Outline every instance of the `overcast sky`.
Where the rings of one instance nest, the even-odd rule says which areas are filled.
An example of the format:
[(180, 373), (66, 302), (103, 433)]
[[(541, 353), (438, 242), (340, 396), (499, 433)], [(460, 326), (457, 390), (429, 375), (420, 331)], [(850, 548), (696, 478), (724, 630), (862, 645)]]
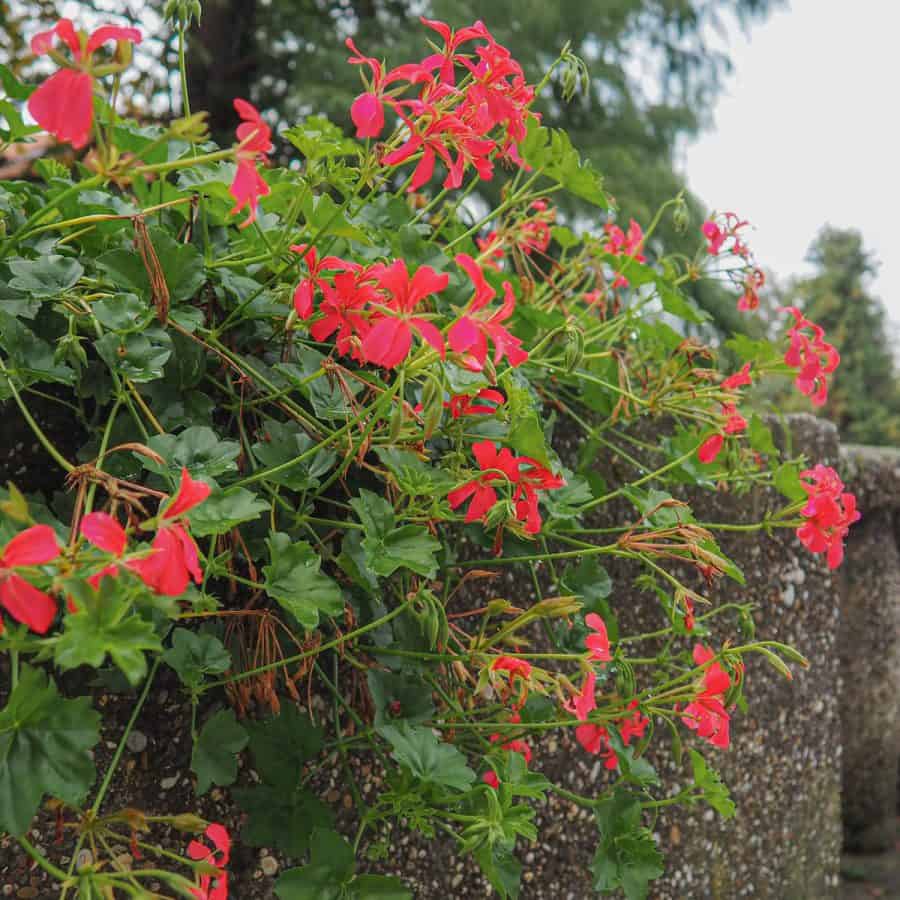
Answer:
[(781, 9), (745, 36), (735, 27), (727, 38), (735, 68), (715, 109), (715, 128), (687, 149), (682, 159), (691, 187), (711, 208), (736, 211), (756, 227), (748, 237), (760, 263), (781, 278), (808, 270), (803, 258), (821, 224), (860, 229), (866, 246), (882, 264), (870, 289), (883, 300), (893, 321), (900, 324), (900, 104), (896, 95), (900, 86), (900, 2), (893, 0), (791, 0), (790, 9)]

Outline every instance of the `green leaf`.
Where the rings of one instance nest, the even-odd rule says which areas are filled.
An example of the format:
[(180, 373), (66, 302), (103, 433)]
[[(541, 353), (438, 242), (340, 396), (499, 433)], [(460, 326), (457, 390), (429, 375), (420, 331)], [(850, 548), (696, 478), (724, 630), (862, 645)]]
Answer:
[(748, 437), (751, 447), (760, 453), (776, 456), (778, 452), (773, 440), (772, 434), (770, 430), (759, 416), (754, 413), (751, 417), (748, 426)]
[(298, 783), (298, 774), (306, 762), (317, 756), (322, 747), (323, 733), (321, 729), (313, 725), (308, 717), (290, 705), (284, 705), (279, 715), (260, 721), (248, 721), (246, 726), (250, 737), (250, 748), (256, 769), (264, 781), (274, 786), (289, 790)]
[(132, 333), (121, 335), (111, 332), (107, 333), (94, 344), (100, 356), (110, 369), (136, 382), (143, 383), (156, 380), (163, 376), (163, 368), (172, 354), (172, 342), (168, 335), (159, 327), (151, 327), (140, 333)]
[(45, 793), (72, 805), (81, 804), (95, 780), (96, 770), (89, 752), (99, 740), (100, 715), (90, 707), (90, 698), (64, 699), (43, 671), (22, 665), (18, 683), (11, 693), (7, 705), (0, 713), (0, 830), (15, 835), (26, 833)]
[(492, 845), (485, 844), (477, 848), (473, 854), (483, 873), (502, 900), (518, 898), (522, 871), (522, 865), (509, 848), (500, 843), (496, 843)]
[(708, 766), (702, 755), (694, 750), (690, 750), (690, 754), (695, 785), (703, 789), (703, 799), (725, 819), (731, 818), (735, 815), (736, 809), (735, 803), (731, 800), (728, 788), (722, 781), (718, 772)]
[(508, 435), (508, 442), (517, 453), (534, 459), (548, 468), (553, 468), (549, 457), (543, 427), (526, 380), (518, 373), (510, 371), (501, 381), (507, 397), (506, 407), (511, 424)]
[(383, 537), (394, 527), (395, 517), (392, 505), (380, 495), (366, 489), (361, 489), (358, 496), (350, 500), (350, 504), (358, 516), (366, 534), (371, 537)]
[[(142, 454), (139, 458), (146, 469), (161, 474), (167, 473), (177, 478), (182, 468), (187, 468), (193, 478), (214, 478), (237, 468), (235, 461), (242, 450), (237, 442), (224, 440), (207, 426), (190, 426), (176, 436), (171, 434), (155, 435), (147, 442), (148, 446), (166, 460), (166, 466), (162, 466)], [(193, 524), (193, 512), (191, 518)]]
[(263, 568), (266, 592), (296, 618), (303, 627), (311, 629), (318, 625), (320, 613), (330, 616), (340, 615), (344, 607), (341, 589), (334, 580), (320, 571), (321, 559), (308, 542), (294, 540), (286, 533), (272, 533), (267, 541), (270, 551), (271, 563)]
[(22, 101), (27, 100), (36, 87), (22, 83), (10, 69), (5, 65), (0, 64), (0, 83), (6, 96), (13, 100)]
[(358, 156), (361, 152), (360, 144), (344, 136), (343, 129), (322, 116), (308, 116), (299, 124), (283, 131), (281, 135), (310, 160), (314, 160), (346, 156)]
[(183, 684), (192, 688), (199, 687), (206, 675), (222, 674), (232, 665), (231, 655), (219, 639), (213, 635), (205, 632), (195, 632), (188, 629), (178, 627), (172, 634), (172, 646), (163, 653), (163, 660), (175, 670)]
[[(254, 456), (265, 468), (273, 468), (290, 463), (309, 451), (315, 442), (294, 423), (282, 423), (270, 420), (264, 423), (263, 430), (266, 439), (253, 444), (251, 449)], [(267, 481), (299, 491), (313, 489), (319, 486), (321, 476), (330, 471), (337, 457), (334, 452), (322, 449), (281, 471), (266, 476)]]
[[(257, 847), (275, 847), (292, 856), (304, 856), (309, 846), (309, 839), (315, 827), (329, 828), (334, 820), (330, 809), (310, 792), (298, 786), (288, 790), (267, 784), (261, 784), (250, 788), (232, 788), (230, 792), (237, 805), (248, 814), (248, 818), (241, 835), (244, 842)], [(294, 776), (298, 783), (300, 775), (299, 770)]]
[(216, 490), (198, 507), (190, 512), (191, 533), (196, 537), (225, 534), (241, 523), (258, 519), (261, 513), (269, 509), (269, 504), (252, 492), (243, 488), (235, 488), (225, 492)]
[(248, 744), (248, 733), (236, 720), (234, 712), (229, 708), (218, 712), (207, 721), (194, 743), (191, 762), (191, 768), (197, 776), (196, 792), (198, 796), (205, 794), (212, 784), (227, 786), (233, 784), (237, 776), (238, 766), (237, 754)]
[(439, 741), (430, 728), (414, 727), (403, 721), (399, 726), (385, 725), (376, 730), (391, 743), (393, 750), (392, 756), (399, 763), (409, 769), (413, 776), (423, 782), (439, 785), (462, 791), (468, 790), (476, 780), (475, 772), (468, 767), (464, 755), (454, 746)]
[(14, 276), (9, 283), (10, 287), (37, 297), (57, 297), (74, 286), (85, 272), (83, 266), (75, 259), (52, 254), (34, 260), (14, 259), (9, 261), (8, 265)]
[(413, 900), (413, 894), (400, 879), (394, 876), (370, 875), (360, 875), (353, 879), (349, 886), (349, 892), (352, 900)]
[(441, 543), (432, 537), (425, 526), (407, 525), (392, 530), (382, 538), (378, 537), (366, 537), (362, 543), (369, 566), (377, 575), (387, 576), (402, 567), (427, 577), (433, 577), (437, 570), (437, 563), (433, 555), (441, 549)]
[(662, 856), (657, 849), (651, 832), (641, 824), (641, 802), (636, 796), (618, 789), (612, 797), (599, 803), (595, 810), (601, 837), (591, 868), (594, 878), (594, 889), (600, 892), (612, 891), (620, 887), (628, 900), (644, 900), (648, 894), (650, 882), (663, 874)]
[[(370, 667), (367, 673), (367, 681), (375, 709), (374, 725), (377, 727), (404, 719), (412, 724), (418, 724), (431, 718), (434, 713), (434, 708), (429, 691), (423, 690), (421, 680), (404, 674), (380, 671)], [(392, 705), (396, 710), (396, 714), (392, 710)]]
[(64, 671), (84, 665), (99, 669), (108, 654), (132, 685), (138, 684), (146, 675), (147, 667), (145, 652), (159, 652), (162, 647), (153, 625), (135, 612), (129, 612), (129, 604), (115, 578), (103, 578), (96, 590), (83, 580), (70, 583), (69, 588), (79, 611), (66, 615), (64, 630), (54, 647), (54, 662)]
[(95, 301), (91, 306), (92, 311), (99, 322), (105, 329), (122, 334), (143, 329), (154, 317), (155, 312), (146, 302), (141, 300), (137, 295), (130, 293), (125, 293)]
[(774, 483), (779, 492), (792, 501), (797, 501), (806, 498), (807, 494), (803, 487), (802, 482), (799, 476), (800, 468), (796, 463), (782, 463), (774, 472)]
[(672, 287), (663, 277), (659, 276), (655, 279), (663, 308), (667, 312), (685, 321), (700, 324), (708, 320), (710, 316), (702, 310), (689, 298), (676, 288)]

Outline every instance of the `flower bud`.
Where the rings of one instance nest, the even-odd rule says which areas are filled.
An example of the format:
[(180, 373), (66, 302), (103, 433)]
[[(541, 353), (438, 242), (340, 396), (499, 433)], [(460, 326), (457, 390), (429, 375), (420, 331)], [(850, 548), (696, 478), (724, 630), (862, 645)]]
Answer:
[(673, 213), (673, 224), (677, 233), (684, 233), (688, 228), (690, 221), (690, 216), (687, 204), (683, 198), (678, 197)]
[(202, 833), (210, 823), (200, 817), (192, 813), (184, 813), (174, 816), (171, 820), (172, 827), (179, 831), (194, 834)]

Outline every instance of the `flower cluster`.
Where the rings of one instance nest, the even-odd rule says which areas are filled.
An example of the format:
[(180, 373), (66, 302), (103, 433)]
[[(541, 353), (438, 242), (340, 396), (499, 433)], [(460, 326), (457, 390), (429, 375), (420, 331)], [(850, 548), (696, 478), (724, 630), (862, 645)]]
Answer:
[[(724, 250), (733, 255), (746, 259), (750, 257), (750, 251), (739, 235), (740, 230), (749, 226), (749, 221), (741, 220), (738, 215), (732, 212), (726, 212), (704, 222), (701, 228), (702, 233), (707, 241), (707, 252), (713, 256), (717, 256)], [(730, 245), (725, 248), (726, 242)]]
[(712, 650), (698, 643), (693, 650), (694, 663), (699, 667), (705, 667), (699, 689), (695, 697), (683, 710), (682, 721), (689, 728), (696, 731), (699, 736), (715, 746), (725, 750), (730, 744), (730, 716), (724, 704), (724, 697), (731, 686), (730, 676), (718, 662), (710, 662), (715, 656)]
[[(611, 255), (626, 257), (634, 260), (639, 263), (646, 263), (646, 257), (643, 252), (644, 236), (642, 228), (635, 220), (631, 219), (626, 233), (618, 225), (607, 222), (604, 228), (607, 239), (606, 249)], [(611, 286), (612, 289), (627, 287), (630, 282), (621, 272), (617, 272)]]
[(809, 499), (800, 514), (807, 520), (797, 530), (797, 537), (811, 553), (825, 553), (829, 568), (834, 569), (841, 564), (844, 554), (844, 540), (851, 525), (860, 519), (861, 515), (857, 509), (855, 495), (845, 491), (843, 483), (833, 468), (819, 464), (800, 473), (801, 481)]
[[(611, 744), (609, 731), (607, 727), (587, 720), (590, 713), (596, 709), (596, 675), (592, 670), (586, 677), (578, 694), (572, 699), (564, 703), (564, 708), (576, 717), (582, 724), (576, 726), (575, 735), (578, 742), (586, 752), (599, 756), (604, 760), (606, 768), (612, 770), (618, 767), (618, 758)], [(624, 746), (628, 746), (633, 739), (643, 738), (650, 720), (639, 711), (637, 700), (632, 700), (628, 707), (629, 712), (621, 717), (615, 724)]]
[[(353, 54), (348, 62), (368, 68), (370, 76), (366, 91), (356, 97), (350, 111), (359, 138), (380, 138), (385, 124), (385, 105), (394, 111), (405, 127), (401, 145), (384, 153), (382, 164), (394, 167), (414, 158), (419, 158), (407, 189), (414, 192), (431, 180), (438, 158), (446, 167), (445, 188), (460, 188), (466, 169), (472, 167), (482, 179), (491, 179), (497, 157), (521, 165), (517, 147), (526, 134), (535, 89), (526, 82), (522, 68), (480, 21), (467, 28), (452, 30), (447, 24), (422, 18), (422, 23), (439, 34), (444, 44), (439, 52), (430, 54), (418, 63), (408, 63), (386, 72), (380, 60), (362, 55), (350, 37), (346, 42)], [(457, 73), (465, 76), (457, 85)]]
[(827, 376), (836, 370), (840, 362), (840, 356), (836, 348), (824, 340), (824, 330), (806, 318), (797, 307), (786, 307), (782, 310), (789, 313), (794, 317), (795, 323), (788, 331), (789, 347), (783, 359), (787, 365), (798, 370), (794, 383), (800, 392), (808, 396), (813, 404), (817, 406), (823, 405), (827, 399)]
[(190, 891), (196, 900), (228, 900), (228, 876), (225, 868), (230, 861), (231, 839), (226, 829), (222, 824), (212, 823), (206, 829), (203, 835), (213, 843), (212, 849), (202, 842), (195, 840), (190, 842), (187, 849), (188, 856), (194, 861), (206, 863), (218, 869), (218, 874), (199, 874), (199, 886)]
[(546, 200), (538, 199), (530, 204), (528, 214), (516, 220), (501, 230), (492, 230), (483, 237), (476, 238), (476, 243), (480, 252), (480, 258), (484, 258), (484, 266), (499, 271), (504, 257), (504, 246), (508, 245), (523, 256), (530, 256), (535, 253), (542, 254), (546, 252), (552, 237), (551, 229), (556, 217), (556, 210), (551, 207)]
[(498, 499), (494, 484), (504, 481), (513, 487), (513, 500), (516, 518), (523, 523), (525, 532), (532, 535), (539, 533), (542, 521), (539, 510), (539, 492), (561, 488), (566, 484), (561, 476), (555, 475), (535, 460), (524, 456), (516, 456), (507, 448), (498, 448), (493, 441), (485, 440), (472, 445), (473, 454), (483, 474), (450, 491), (448, 500), (453, 510), (470, 500), (465, 519), (465, 523), (485, 522)]
[[(28, 110), (38, 124), (61, 141), (70, 143), (77, 149), (87, 144), (93, 123), (93, 95), (97, 64), (94, 55), (109, 41), (116, 41), (116, 63), (104, 65), (104, 73), (121, 69), (130, 57), (129, 47), (142, 41), (141, 33), (136, 28), (107, 25), (99, 27), (89, 35), (76, 30), (71, 20), (63, 18), (50, 30), (36, 34), (31, 41), (32, 52), (36, 55), (52, 54), (54, 59), (65, 66), (41, 84), (28, 99)], [(59, 38), (68, 48), (72, 57), (69, 63), (54, 50), (54, 38)]]

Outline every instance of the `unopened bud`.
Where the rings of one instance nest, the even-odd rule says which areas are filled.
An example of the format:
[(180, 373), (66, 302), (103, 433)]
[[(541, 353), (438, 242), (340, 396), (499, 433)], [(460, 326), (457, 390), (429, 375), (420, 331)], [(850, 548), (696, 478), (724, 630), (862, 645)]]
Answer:
[(676, 232), (683, 233), (687, 230), (690, 222), (690, 216), (687, 204), (683, 198), (679, 198), (675, 206), (673, 213), (673, 222)]
[(192, 813), (183, 813), (177, 815), (172, 818), (171, 823), (172, 827), (179, 831), (194, 834), (202, 833), (207, 827), (209, 823), (200, 817)]
[(581, 364), (583, 360), (585, 347), (584, 335), (580, 328), (574, 325), (566, 331), (565, 366), (567, 374), (573, 373)]

